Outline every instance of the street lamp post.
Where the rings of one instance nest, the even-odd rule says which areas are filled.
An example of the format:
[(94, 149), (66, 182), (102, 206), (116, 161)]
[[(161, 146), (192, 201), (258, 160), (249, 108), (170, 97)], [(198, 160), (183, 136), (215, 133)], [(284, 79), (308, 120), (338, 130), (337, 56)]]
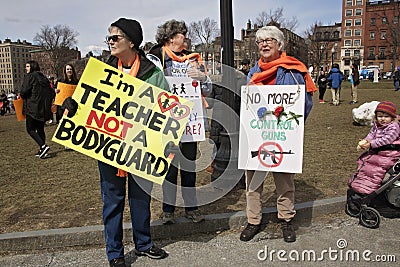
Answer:
[(331, 50), (332, 60), (331, 64), (331, 68), (332, 68), (334, 63), (334, 59), (335, 47), (333, 46)]

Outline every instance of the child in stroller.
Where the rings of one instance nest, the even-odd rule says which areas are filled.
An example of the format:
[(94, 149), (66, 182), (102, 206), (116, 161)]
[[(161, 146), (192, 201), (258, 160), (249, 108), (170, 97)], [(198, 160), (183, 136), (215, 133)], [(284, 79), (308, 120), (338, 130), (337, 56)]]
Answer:
[[(355, 172), (348, 180), (349, 189), (347, 193), (346, 213), (355, 217), (360, 216), (360, 223), (366, 227), (375, 228), (379, 226), (379, 212), (367, 206), (383, 191), (393, 185), (400, 170), (400, 164), (395, 164), (400, 157), (400, 126), (397, 118), (395, 105), (391, 102), (385, 101), (379, 103), (375, 110), (375, 121), (367, 137), (359, 142), (357, 149), (369, 149), (358, 158), (357, 162), (358, 166)], [(387, 182), (384, 188), (381, 185), (386, 173)]]

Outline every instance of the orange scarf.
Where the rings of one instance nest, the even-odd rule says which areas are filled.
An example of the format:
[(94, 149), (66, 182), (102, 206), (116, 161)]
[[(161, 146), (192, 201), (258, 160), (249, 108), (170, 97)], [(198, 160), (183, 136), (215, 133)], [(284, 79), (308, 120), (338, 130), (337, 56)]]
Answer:
[(292, 57), (288, 56), (283, 52), (278, 59), (272, 61), (267, 63), (263, 62), (262, 58), (257, 62), (262, 72), (255, 73), (250, 80), (249, 84), (262, 85), (269, 83), (264, 81), (269, 81), (275, 77), (279, 66), (289, 70), (296, 70), (302, 73), (305, 81), (306, 91), (312, 93), (317, 90), (317, 89), (311, 77), (308, 72), (308, 70), (304, 64), (298, 60)]
[[(129, 72), (129, 75), (136, 77), (140, 66), (140, 59), (137, 51), (134, 62)], [(125, 171), (121, 169), (118, 169), (118, 171), (116, 175), (118, 177), (127, 177), (128, 173)], [(121, 60), (119, 58), (118, 63), (118, 69), (123, 72), (123, 68)]]
[[(189, 61), (189, 65), (190, 64), (193, 66), (195, 64), (197, 65), (193, 67), (199, 67), (199, 65), (203, 65), (204, 67), (204, 71), (205, 75), (208, 75), (206, 67), (204, 66), (202, 58), (200, 54), (196, 52), (181, 56), (176, 55), (172, 50), (165, 46), (163, 46), (162, 49), (162, 59), (163, 69), (164, 67), (164, 52), (173, 60), (178, 62), (182, 62)], [(202, 102), (205, 108), (208, 108), (208, 104), (204, 96), (202, 94)]]

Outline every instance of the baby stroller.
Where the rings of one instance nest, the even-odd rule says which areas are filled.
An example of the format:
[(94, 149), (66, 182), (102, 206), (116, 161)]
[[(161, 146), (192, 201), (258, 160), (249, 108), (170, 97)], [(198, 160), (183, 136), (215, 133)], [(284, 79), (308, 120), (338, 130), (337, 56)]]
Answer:
[(386, 173), (381, 185), (379, 188), (370, 194), (359, 194), (350, 188), (347, 193), (347, 200), (345, 210), (346, 214), (353, 217), (358, 217), (361, 225), (370, 228), (378, 228), (380, 223), (380, 216), (391, 218), (399, 217), (400, 213), (400, 160), (398, 160)]

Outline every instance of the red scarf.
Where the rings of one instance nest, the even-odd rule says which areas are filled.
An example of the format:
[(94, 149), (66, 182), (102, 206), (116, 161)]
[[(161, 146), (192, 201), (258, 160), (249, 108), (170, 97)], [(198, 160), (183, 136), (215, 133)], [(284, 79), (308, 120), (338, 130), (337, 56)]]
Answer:
[[(129, 75), (136, 77), (140, 66), (140, 59), (138, 53), (136, 53), (135, 59), (133, 64), (129, 72)], [(121, 177), (127, 177), (128, 173), (125, 171), (121, 169), (118, 169), (116, 176)], [(121, 71), (123, 71), (123, 68), (121, 60), (119, 58), (118, 63), (118, 69)]]
[(255, 73), (250, 80), (249, 84), (262, 85), (271, 84), (271, 80), (275, 81), (278, 68), (282, 67), (289, 70), (296, 70), (302, 73), (305, 81), (306, 91), (311, 93), (318, 90), (317, 89), (311, 77), (308, 72), (308, 70), (304, 64), (295, 58), (288, 56), (283, 52), (278, 59), (272, 61), (267, 63), (263, 62), (262, 58), (258, 61), (258, 65), (262, 72)]

